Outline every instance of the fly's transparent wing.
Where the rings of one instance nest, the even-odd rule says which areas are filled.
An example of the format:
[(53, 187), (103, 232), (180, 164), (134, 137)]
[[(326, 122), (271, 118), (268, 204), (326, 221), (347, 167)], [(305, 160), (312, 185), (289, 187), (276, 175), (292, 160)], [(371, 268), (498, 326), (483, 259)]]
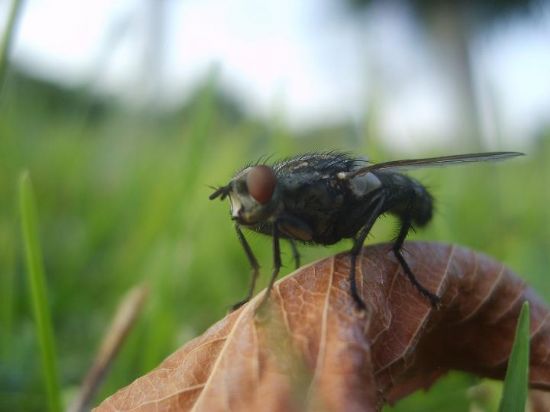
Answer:
[(350, 178), (374, 171), (383, 170), (389, 170), (402, 171), (416, 168), (439, 167), (472, 163), (476, 162), (495, 161), (499, 161), (523, 155), (525, 154), (518, 152), (486, 152), (484, 153), (478, 153), (454, 155), (428, 158), (399, 160), (391, 161), (369, 165), (356, 170), (351, 173), (347, 174), (346, 178)]

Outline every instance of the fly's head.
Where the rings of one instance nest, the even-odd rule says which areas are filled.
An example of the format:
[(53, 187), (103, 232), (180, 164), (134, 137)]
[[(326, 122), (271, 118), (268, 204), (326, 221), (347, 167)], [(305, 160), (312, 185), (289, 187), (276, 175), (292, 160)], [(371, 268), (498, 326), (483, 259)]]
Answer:
[(242, 225), (253, 225), (270, 219), (278, 209), (279, 203), (279, 194), (276, 175), (271, 167), (264, 165), (256, 165), (244, 169), (240, 172), (225, 186), (219, 187), (209, 196), (210, 200), (220, 197), (222, 200), (229, 196), (231, 207), (231, 215), (233, 220)]

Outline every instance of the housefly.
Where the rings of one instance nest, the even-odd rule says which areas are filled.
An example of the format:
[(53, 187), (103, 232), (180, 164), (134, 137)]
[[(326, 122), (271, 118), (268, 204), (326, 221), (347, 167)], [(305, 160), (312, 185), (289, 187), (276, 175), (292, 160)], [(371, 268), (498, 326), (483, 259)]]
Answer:
[(454, 155), (430, 158), (391, 161), (382, 163), (371, 163), (364, 159), (337, 152), (302, 154), (270, 165), (257, 163), (243, 168), (226, 185), (218, 187), (208, 198), (229, 199), (237, 236), (252, 268), (251, 282), (246, 298), (234, 305), (234, 310), (252, 298), (259, 271), (259, 265), (241, 229), (243, 227), (273, 237), (273, 268), (270, 281), (262, 303), (267, 300), (281, 266), (280, 239), (285, 239), (290, 242), (296, 266), (299, 267), (299, 254), (295, 242), (318, 245), (330, 245), (348, 237), (354, 242), (350, 252), (350, 293), (358, 309), (365, 309), (365, 305), (357, 290), (355, 275), (355, 264), (364, 242), (378, 217), (386, 213), (394, 214), (399, 222), (399, 231), (393, 242), (392, 250), (404, 273), (415, 287), (434, 307), (438, 307), (439, 297), (420, 283), (408, 265), (402, 253), (402, 246), (411, 228), (424, 226), (431, 220), (433, 212), (433, 197), (421, 183), (401, 172), (408, 169), (420, 167), (429, 167), (508, 159), (523, 154), (516, 152), (494, 152)]

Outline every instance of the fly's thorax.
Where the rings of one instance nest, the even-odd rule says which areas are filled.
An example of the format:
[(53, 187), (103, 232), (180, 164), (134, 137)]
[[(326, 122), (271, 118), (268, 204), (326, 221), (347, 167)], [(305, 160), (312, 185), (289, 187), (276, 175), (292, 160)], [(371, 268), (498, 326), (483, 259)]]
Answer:
[(237, 174), (230, 182), (228, 196), (230, 200), (232, 219), (243, 225), (254, 225), (261, 222), (270, 220), (276, 213), (280, 207), (279, 194), (280, 189), (277, 184), (277, 180), (272, 169), (267, 166), (260, 165), (247, 168)]

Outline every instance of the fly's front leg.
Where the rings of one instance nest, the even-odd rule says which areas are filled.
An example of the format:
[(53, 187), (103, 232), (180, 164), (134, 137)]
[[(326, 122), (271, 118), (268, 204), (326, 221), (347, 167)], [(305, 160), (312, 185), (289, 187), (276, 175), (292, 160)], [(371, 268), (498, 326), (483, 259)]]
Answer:
[(265, 294), (263, 298), (258, 307), (259, 309), (266, 303), (270, 296), (273, 285), (279, 273), (281, 266), (280, 240), (280, 236), (278, 226), (278, 222), (274, 222), (272, 235), (273, 241), (273, 265), (272, 274)]
[(399, 232), (392, 248), (394, 254), (411, 283), (415, 286), (417, 290), (429, 300), (433, 308), (437, 308), (440, 303), (440, 298), (428, 290), (419, 282), (407, 263), (402, 253), (402, 247), (405, 239), (412, 225), (412, 218), (407, 214), (400, 217), (400, 222), (401, 224)]
[(257, 278), (258, 278), (259, 272), (260, 267), (246, 239), (239, 226), (240, 225), (235, 225), (235, 227), (239, 241), (241, 244), (245, 252), (249, 262), (252, 269), (251, 278), (248, 294), (247, 294), (246, 298), (238, 302), (232, 306), (232, 311), (236, 310), (241, 306), (249, 301), (253, 295)]
[(291, 250), (292, 254), (295, 264), (295, 269), (298, 269), (300, 266), (300, 254), (299, 252), (295, 241), (291, 239), (289, 239), (289, 243), (291, 247)]
[(350, 266), (349, 280), (350, 284), (350, 293), (358, 309), (363, 311), (366, 310), (366, 306), (363, 300), (357, 291), (356, 278), (356, 261), (365, 240), (376, 220), (380, 215), (382, 211), (382, 206), (384, 202), (383, 193), (375, 202), (375, 204), (364, 225), (354, 240), (353, 246), (350, 252), (351, 259)]

